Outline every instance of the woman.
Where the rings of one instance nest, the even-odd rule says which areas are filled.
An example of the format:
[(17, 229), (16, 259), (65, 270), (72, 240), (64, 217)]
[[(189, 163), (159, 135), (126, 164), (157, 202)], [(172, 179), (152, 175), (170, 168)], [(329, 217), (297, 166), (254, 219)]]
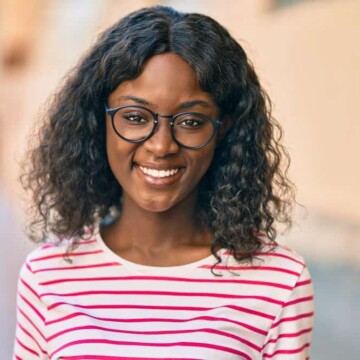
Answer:
[(18, 296), (18, 321), (15, 357), (20, 359), (307, 359), (312, 329), (312, 287), (309, 273), (300, 256), (276, 244), (275, 220), (290, 225), (290, 210), (293, 199), (293, 187), (280, 168), (281, 159), (288, 156), (279, 142), (281, 131), (271, 115), (267, 98), (242, 48), (221, 25), (205, 15), (180, 13), (168, 7), (157, 6), (133, 12), (104, 32), (67, 79), (62, 89), (55, 95), (39, 133), (39, 143), (31, 152), (31, 163), (23, 179), (26, 188), (32, 190), (35, 208), (38, 213), (30, 228), (32, 238), (46, 243), (30, 254), (20, 273)]

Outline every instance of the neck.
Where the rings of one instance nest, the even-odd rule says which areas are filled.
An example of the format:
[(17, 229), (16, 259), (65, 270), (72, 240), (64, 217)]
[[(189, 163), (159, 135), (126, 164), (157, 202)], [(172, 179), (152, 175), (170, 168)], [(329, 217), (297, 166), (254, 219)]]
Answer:
[(145, 254), (156, 253), (164, 253), (181, 247), (209, 245), (210, 238), (208, 231), (200, 226), (196, 217), (197, 195), (194, 194), (170, 209), (163, 212), (153, 212), (145, 210), (134, 203), (131, 199), (124, 197), (120, 217), (111, 227), (111, 236), (108, 237), (111, 241), (112, 248), (141, 251)]

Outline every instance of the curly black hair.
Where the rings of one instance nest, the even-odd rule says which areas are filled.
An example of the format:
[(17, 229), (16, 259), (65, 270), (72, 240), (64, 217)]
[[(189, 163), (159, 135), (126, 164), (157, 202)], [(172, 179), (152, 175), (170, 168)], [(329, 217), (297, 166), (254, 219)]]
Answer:
[(175, 53), (187, 62), (195, 72), (201, 89), (211, 94), (223, 113), (231, 118), (231, 128), (216, 150), (212, 164), (200, 184), (199, 211), (201, 221), (214, 233), (211, 251), (215, 256), (215, 249), (220, 247), (229, 249), (237, 260), (250, 260), (263, 244), (259, 235), (264, 234), (275, 244), (276, 232), (275, 221), (291, 226), (291, 211), (294, 200), (294, 187), (287, 175), (289, 156), (281, 144), (282, 130), (271, 114), (271, 103), (242, 47), (231, 36), (227, 30), (210, 17), (195, 13), (182, 13), (166, 6), (155, 6), (136, 11), (126, 16), (100, 35), (97, 41), (68, 75), (59, 91), (51, 99), (38, 132), (36, 145), (30, 148), (22, 178), (24, 189), (32, 191), (34, 212), (29, 229), (30, 238), (35, 241), (44, 241), (47, 234), (52, 233), (60, 238), (73, 237), (75, 246), (80, 238), (85, 236), (85, 230), (108, 215), (115, 209), (119, 211), (122, 189), (109, 168), (105, 146), (105, 114), (103, 102), (121, 82), (136, 78), (140, 73), (145, 61), (156, 54)]

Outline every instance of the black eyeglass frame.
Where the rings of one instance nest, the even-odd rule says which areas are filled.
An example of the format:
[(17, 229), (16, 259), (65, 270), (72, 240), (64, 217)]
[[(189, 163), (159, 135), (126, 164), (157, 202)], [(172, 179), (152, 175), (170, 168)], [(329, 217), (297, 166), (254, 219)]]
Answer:
[[(169, 124), (170, 130), (173, 140), (180, 146), (184, 148), (196, 150), (204, 147), (209, 144), (215, 135), (217, 130), (222, 126), (223, 122), (220, 120), (215, 120), (205, 115), (198, 112), (183, 112), (173, 115), (163, 115), (156, 113), (149, 109), (145, 107), (138, 105), (129, 105), (121, 106), (114, 108), (108, 108), (105, 102), (104, 105), (106, 113), (110, 116), (113, 128), (116, 134), (122, 139), (131, 143), (140, 143), (145, 141), (152, 137), (156, 130), (159, 121), (159, 117), (170, 119)], [(137, 140), (131, 140), (126, 138), (119, 133), (116, 128), (114, 121), (114, 119), (116, 112), (125, 108), (136, 108), (145, 110), (152, 114), (154, 121), (153, 129), (147, 136), (141, 139)], [(210, 121), (213, 127), (213, 131), (209, 139), (206, 143), (195, 147), (184, 145), (175, 138), (174, 131), (174, 123), (177, 118), (187, 114), (192, 115), (196, 114), (205, 119)]]

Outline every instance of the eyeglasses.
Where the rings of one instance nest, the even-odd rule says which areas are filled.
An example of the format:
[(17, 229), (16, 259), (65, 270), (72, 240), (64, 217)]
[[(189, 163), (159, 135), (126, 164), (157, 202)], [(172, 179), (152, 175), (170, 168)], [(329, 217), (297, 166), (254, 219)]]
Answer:
[(155, 133), (160, 117), (169, 119), (170, 132), (174, 141), (184, 148), (195, 149), (199, 149), (207, 145), (213, 138), (218, 128), (222, 125), (221, 121), (212, 119), (206, 115), (196, 112), (184, 112), (174, 115), (163, 115), (157, 114), (145, 107), (133, 105), (129, 106), (122, 106), (114, 108), (108, 108), (105, 104), (106, 113), (110, 115), (113, 128), (117, 135), (121, 138), (132, 143), (140, 143), (150, 138)]

